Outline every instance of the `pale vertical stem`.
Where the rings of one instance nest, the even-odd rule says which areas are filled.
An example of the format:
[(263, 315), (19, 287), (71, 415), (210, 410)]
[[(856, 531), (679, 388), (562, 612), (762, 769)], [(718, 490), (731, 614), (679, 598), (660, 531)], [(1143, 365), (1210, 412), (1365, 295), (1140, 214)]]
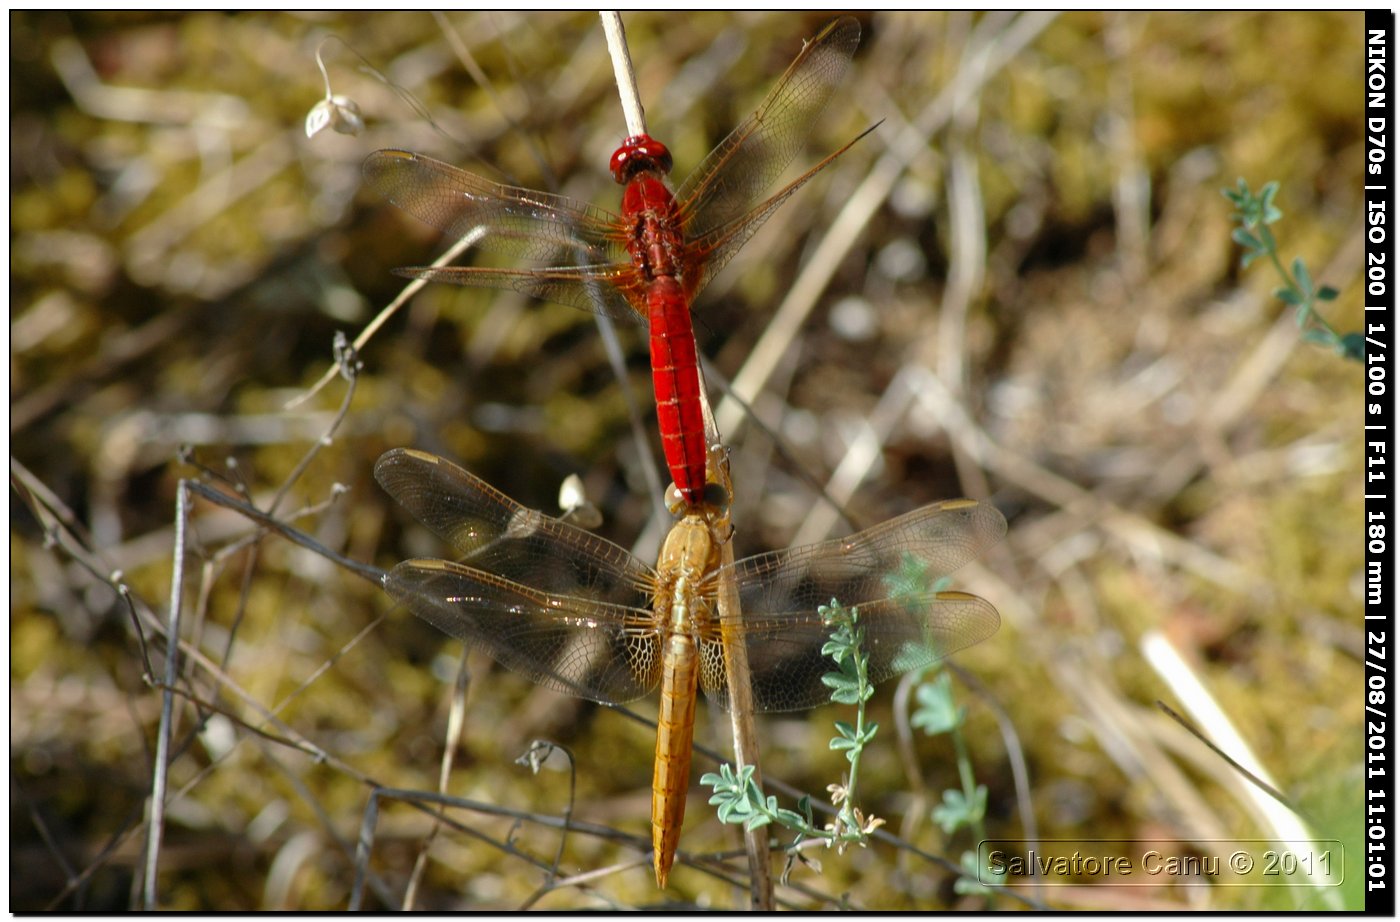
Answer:
[(620, 14), (615, 11), (600, 11), (600, 17), (613, 64), (626, 124), (628, 136), (645, 135), (645, 114), (637, 91), (636, 82)]
[[(753, 781), (762, 789), (758, 742), (754, 720), (749, 668), (744, 640), (723, 627), (735, 623), (740, 616), (737, 588), (730, 567), (734, 561), (733, 543), (726, 541), (721, 549), (722, 578), (719, 582), (717, 603), (723, 638), (736, 767), (754, 766)], [(760, 911), (773, 911), (773, 891), (767, 826), (744, 831), (751, 873), (751, 908)]]
[[(707, 450), (707, 479), (722, 486), (726, 492), (725, 506), (722, 513), (710, 513), (711, 534), (721, 542), (721, 574), (717, 594), (717, 610), (725, 654), (726, 676), (736, 767), (753, 766), (753, 781), (762, 789), (759, 747), (754, 719), (754, 709), (746, 644), (743, 637), (726, 628), (739, 624), (742, 614), (732, 567), (734, 560), (730, 514), (733, 490), (727, 455), (717, 430), (701, 373), (700, 401), (706, 429)], [(773, 911), (773, 887), (767, 827), (758, 827), (744, 832), (751, 873), (751, 909)]]
[(177, 487), (175, 535), (171, 592), (166, 632), (166, 663), (161, 713), (154, 764), (146, 846), (143, 903), (146, 912), (156, 909), (156, 890), (159, 852), (162, 841), (170, 743), (173, 732), (173, 709), (174, 691), (178, 678), (178, 657), (182, 600), (186, 520), (188, 512), (188, 488), (183, 477)]

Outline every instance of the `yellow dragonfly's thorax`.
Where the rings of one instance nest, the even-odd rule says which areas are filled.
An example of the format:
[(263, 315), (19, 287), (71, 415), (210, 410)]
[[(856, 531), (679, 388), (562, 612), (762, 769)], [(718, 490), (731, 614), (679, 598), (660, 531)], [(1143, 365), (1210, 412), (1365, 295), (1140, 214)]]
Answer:
[(708, 604), (699, 591), (703, 578), (719, 566), (719, 547), (712, 538), (710, 528), (701, 515), (688, 515), (675, 524), (667, 536), (658, 559), (657, 571), (658, 575), (654, 607), (659, 622), (670, 633), (692, 634), (697, 626), (696, 621), (704, 617), (703, 607)]

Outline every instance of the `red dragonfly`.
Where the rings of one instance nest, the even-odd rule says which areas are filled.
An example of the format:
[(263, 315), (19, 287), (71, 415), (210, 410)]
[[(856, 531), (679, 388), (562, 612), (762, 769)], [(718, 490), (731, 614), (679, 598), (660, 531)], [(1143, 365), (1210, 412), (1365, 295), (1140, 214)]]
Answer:
[[(1000, 623), (994, 606), (973, 594), (931, 591), (934, 581), (972, 560), (1004, 535), (1007, 523), (995, 508), (966, 499), (935, 503), (843, 539), (755, 556), (721, 567), (718, 547), (702, 510), (691, 510), (671, 528), (654, 569), (610, 541), (521, 505), (445, 459), (422, 452), (397, 448), (380, 457), (374, 471), (379, 484), (420, 521), (465, 555), (462, 562), (416, 558), (396, 565), (384, 580), (390, 595), (437, 628), (489, 654), (495, 661), (549, 689), (607, 704), (629, 703), (661, 685), (652, 810), (654, 862), (657, 885), (664, 888), (677, 847), (688, 788), (697, 683), (717, 706), (729, 708), (723, 638), (745, 645), (756, 712), (801, 710), (829, 702), (830, 689), (820, 680), (835, 664), (821, 652), (831, 633), (817, 609), (833, 600), (859, 609), (871, 682), (877, 682), (930, 663), (991, 636)], [(720, 619), (716, 605), (719, 582), (733, 576), (742, 614), (738, 619)]]
[(620, 215), (558, 195), (498, 184), (412, 152), (381, 149), (366, 160), (363, 173), (371, 186), (413, 216), (458, 238), (474, 234), (480, 247), (535, 261), (561, 260), (568, 264), (537, 268), (446, 267), (397, 270), (404, 276), (468, 285), (515, 289), (531, 296), (616, 317), (639, 317), (649, 324), (654, 388), (664, 452), (674, 484), (687, 507), (699, 504), (704, 489), (706, 448), (696, 345), (689, 311), (694, 297), (788, 197), (853, 144), (857, 138), (765, 200), (754, 203), (797, 154), (814, 121), (845, 74), (861, 35), (857, 20), (846, 16), (831, 23), (805, 47), (756, 111), (709, 154), (673, 195), (665, 181), (673, 162), (666, 146), (644, 134), (627, 138), (611, 157), (611, 172), (624, 189)]

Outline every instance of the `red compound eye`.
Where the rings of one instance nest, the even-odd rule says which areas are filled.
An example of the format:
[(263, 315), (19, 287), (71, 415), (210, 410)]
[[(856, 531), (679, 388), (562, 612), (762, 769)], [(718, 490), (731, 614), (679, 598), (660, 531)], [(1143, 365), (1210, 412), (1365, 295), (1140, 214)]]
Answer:
[(620, 184), (625, 184), (640, 171), (649, 169), (663, 174), (669, 174), (673, 163), (671, 155), (666, 146), (647, 135), (643, 134), (627, 138), (611, 157), (610, 169), (616, 181)]

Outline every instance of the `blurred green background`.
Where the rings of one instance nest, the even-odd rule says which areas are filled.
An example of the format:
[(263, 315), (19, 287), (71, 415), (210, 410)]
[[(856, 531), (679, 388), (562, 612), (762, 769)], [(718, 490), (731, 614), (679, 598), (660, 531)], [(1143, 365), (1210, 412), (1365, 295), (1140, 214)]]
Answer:
[[(720, 421), (733, 450), (739, 555), (845, 533), (937, 499), (966, 495), (996, 503), (1011, 522), (1007, 541), (956, 579), (1002, 611), (1002, 631), (957, 659), (976, 685), (956, 684), (977, 781), (989, 787), (988, 835), (1072, 839), (1167, 839), (1205, 853), (1209, 840), (1279, 835), (1258, 793), (1152, 705), (1159, 698), (1189, 716), (1236, 759), (1257, 759), (1317, 834), (1360, 845), (1361, 371), (1328, 351), (1301, 343), (1266, 263), (1241, 271), (1222, 186), (1278, 180), (1280, 250), (1342, 293), (1325, 311), (1340, 332), (1361, 326), (1361, 13), (1126, 14), (869, 14), (853, 68), (788, 176), (882, 118), (883, 125), (787, 203), (699, 299), (696, 324), (718, 406), (723, 382), (756, 370), (755, 347), (804, 271), (826, 270), (744, 413)], [(11, 651), (11, 909), (122, 909), (137, 900), (160, 693), (145, 682), (133, 611), (158, 672), (164, 663), (157, 627), (170, 599), (175, 484), (182, 475), (242, 487), (264, 508), (294, 473), (278, 515), (348, 557), (386, 567), (406, 556), (448, 553), (380, 492), (369, 471), (387, 447), (413, 446), (447, 455), (528, 506), (550, 510), (563, 476), (580, 473), (612, 540), (652, 556), (659, 529), (645, 473), (660, 466), (642, 328), (620, 329), (635, 419), (589, 314), (491, 291), (429, 285), (366, 344), (353, 402), (307, 470), (296, 465), (333, 422), (344, 381), (287, 410), (329, 367), (334, 333), (357, 334), (402, 288), (391, 267), (425, 264), (442, 248), (438, 236), (360, 188), (360, 161), (380, 147), (412, 148), (490, 177), (616, 207), (606, 160), (625, 132), (600, 27), (594, 14), (79, 14), (11, 13)], [(182, 910), (345, 907), (369, 784), (436, 791), (460, 649), (356, 576), (204, 501), (192, 513), (185, 639), (207, 659), (186, 659), (180, 713), (157, 904)], [(473, 660), (449, 794), (554, 816), (568, 803), (568, 775), (512, 763), (533, 737), (568, 745), (577, 763), (576, 819), (611, 826), (634, 841), (567, 836), (561, 874), (623, 868), (537, 895), (546, 875), (520, 857), (404, 806), (386, 806), (376, 831), (371, 905), (397, 906), (430, 838), (413, 906), (578, 908), (748, 905), (744, 892), (682, 862), (661, 894), (644, 859), (653, 737), (646, 728)], [(672, 147), (678, 179), (748, 113), (829, 13), (626, 15), (649, 131)], [(928, 811), (958, 779), (948, 738), (897, 740), (904, 713), (891, 683), (871, 703), (882, 730), (863, 762), (862, 805), (912, 845), (955, 862), (974, 842), (941, 834)], [(956, 893), (945, 868), (879, 841), (795, 872), (780, 905), (885, 909), (1016, 908), (1017, 901)], [(1021, 889), (1059, 908), (1216, 909), (1356, 906), (1358, 888), (1099, 887)], [(835, 708), (762, 718), (764, 771), (822, 799), (846, 763), (827, 747)], [(368, 128), (359, 136), (303, 132), (305, 114), (324, 94), (318, 46), (334, 92), (357, 101)], [(459, 811), (459, 821), (549, 863), (558, 831)], [(682, 853), (737, 849), (693, 785)], [(698, 740), (728, 753), (725, 716), (702, 704)], [(47, 534), (33, 508), (70, 512)], [(1029, 786), (1013, 783), (1019, 747)], [(848, 520), (818, 498), (825, 486)]]

